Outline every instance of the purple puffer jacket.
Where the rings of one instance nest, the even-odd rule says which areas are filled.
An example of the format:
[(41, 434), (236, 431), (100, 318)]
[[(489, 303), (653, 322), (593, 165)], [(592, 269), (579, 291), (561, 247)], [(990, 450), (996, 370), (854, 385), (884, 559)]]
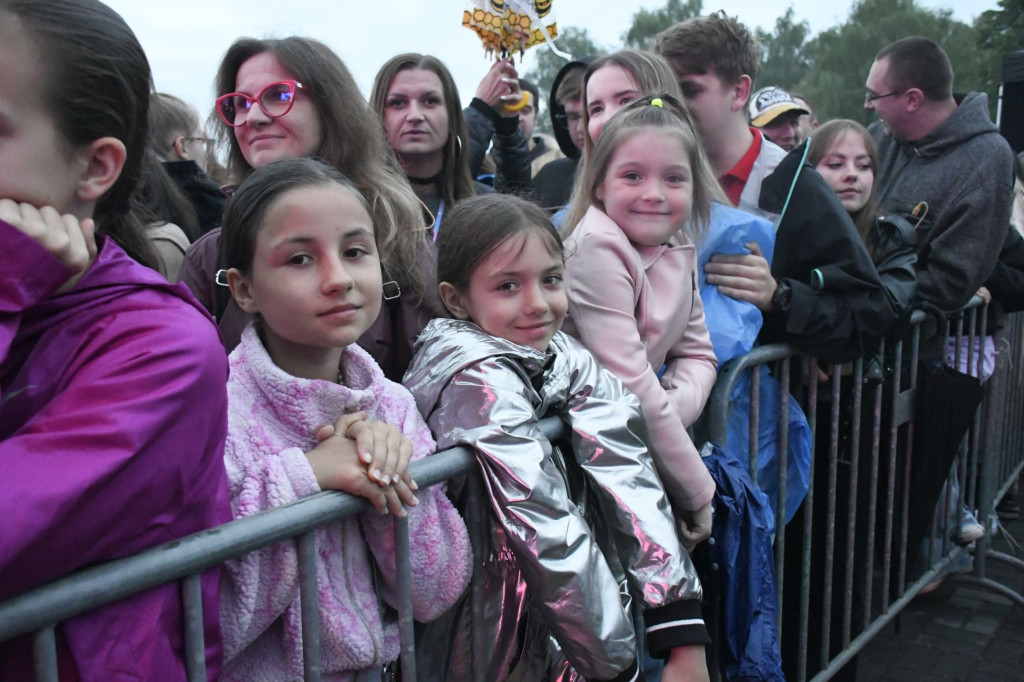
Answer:
[[(0, 374), (0, 463), (4, 492), (0, 497), (0, 601), (94, 563), (126, 556), (231, 519), (222, 453), (226, 429), (226, 364), (214, 325), (183, 285), (171, 285), (157, 273), (134, 262), (110, 239), (97, 237), (99, 252), (93, 265), (70, 291), (54, 294), (70, 274), (53, 255), (11, 225), (0, 220)], [(61, 679), (108, 681), (185, 679), (179, 586), (173, 583), (64, 622), (57, 630)], [(217, 596), (218, 570), (203, 576), (206, 654), (209, 680), (218, 678), (221, 659)], [(0, 644), (0, 681), (32, 680), (30, 641), (23, 638)]]

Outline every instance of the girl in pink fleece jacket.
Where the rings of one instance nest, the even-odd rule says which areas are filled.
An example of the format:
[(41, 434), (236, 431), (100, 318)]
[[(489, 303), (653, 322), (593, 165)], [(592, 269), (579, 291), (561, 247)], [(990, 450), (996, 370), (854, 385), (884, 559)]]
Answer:
[[(469, 582), (471, 554), (465, 525), (438, 486), (415, 495), (416, 485), (406, 473), (407, 462), (433, 453), (435, 444), (407, 389), (386, 379), (380, 367), (355, 342), (378, 317), (383, 293), (378, 241), (364, 198), (340, 172), (304, 157), (276, 162), (254, 172), (234, 194), (225, 213), (222, 241), (230, 268), (225, 274), (233, 296), (242, 309), (257, 316), (230, 357), (228, 437), (225, 452), (233, 512), (239, 518), (331, 488), (369, 497), (377, 508), (317, 531), (317, 571), (323, 674), (325, 680), (380, 680), (381, 668), (397, 658), (399, 646), (395, 612), (388, 606), (394, 591), (395, 566), (393, 524), (387, 510), (402, 516), (409, 510), (414, 617), (431, 621), (455, 602)], [(289, 542), (267, 547), (228, 564), (222, 587), (221, 621), (225, 644), (225, 680), (300, 680), (303, 674), (302, 639), (295, 546)]]
[[(576, 337), (639, 398), (648, 427), (652, 454), (680, 525), (681, 539), (689, 547), (706, 538), (711, 531), (711, 502), (716, 486), (685, 430), (698, 418), (716, 378), (716, 364), (696, 280), (697, 253), (692, 240), (706, 226), (716, 185), (687, 113), (674, 97), (641, 97), (599, 126), (590, 125), (590, 135), (599, 138), (585, 160), (573, 205), (585, 198), (590, 206), (566, 241), (566, 287), (570, 301), (565, 330)], [(593, 72), (587, 86), (587, 106), (592, 122), (615, 102), (613, 95), (631, 87), (639, 98), (639, 88), (628, 68), (609, 64)]]

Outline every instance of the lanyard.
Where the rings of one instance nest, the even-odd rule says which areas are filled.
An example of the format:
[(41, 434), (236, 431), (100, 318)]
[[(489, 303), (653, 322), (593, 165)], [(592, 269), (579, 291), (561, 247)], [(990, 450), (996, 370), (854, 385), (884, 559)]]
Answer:
[(445, 202), (444, 198), (441, 198), (435, 219), (433, 227), (433, 235), (434, 241), (436, 241), (445, 208)]

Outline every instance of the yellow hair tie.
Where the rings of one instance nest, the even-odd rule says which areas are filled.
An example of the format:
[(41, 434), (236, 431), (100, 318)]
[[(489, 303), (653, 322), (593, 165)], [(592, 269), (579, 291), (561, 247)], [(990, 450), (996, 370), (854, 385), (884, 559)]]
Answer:
[(663, 108), (663, 101), (659, 98), (655, 98), (651, 100), (651, 105), (659, 108)]
[(520, 94), (522, 95), (518, 102), (513, 104), (507, 103), (504, 104), (504, 110), (510, 113), (515, 113), (525, 108), (530, 102), (530, 91), (524, 91)]

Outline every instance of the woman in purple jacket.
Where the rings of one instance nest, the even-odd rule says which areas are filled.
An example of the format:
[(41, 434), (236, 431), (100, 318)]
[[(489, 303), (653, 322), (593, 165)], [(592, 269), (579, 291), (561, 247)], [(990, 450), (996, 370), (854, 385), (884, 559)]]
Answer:
[[(138, 178), (145, 145), (151, 76), (143, 50), (123, 19), (97, 0), (0, 0), (0, 285), (0, 465), (5, 489), (0, 498), (0, 601), (90, 564), (126, 556), (230, 519), (223, 454), (226, 425), (226, 363), (214, 327), (183, 285), (172, 285), (140, 262), (151, 257), (130, 199)], [(179, 587), (171, 584), (62, 622), (56, 630), (61, 680), (185, 680)], [(203, 578), (207, 670), (211, 681), (219, 675), (221, 654), (216, 570)], [(25, 638), (0, 644), (0, 681), (32, 680), (31, 642)]]

